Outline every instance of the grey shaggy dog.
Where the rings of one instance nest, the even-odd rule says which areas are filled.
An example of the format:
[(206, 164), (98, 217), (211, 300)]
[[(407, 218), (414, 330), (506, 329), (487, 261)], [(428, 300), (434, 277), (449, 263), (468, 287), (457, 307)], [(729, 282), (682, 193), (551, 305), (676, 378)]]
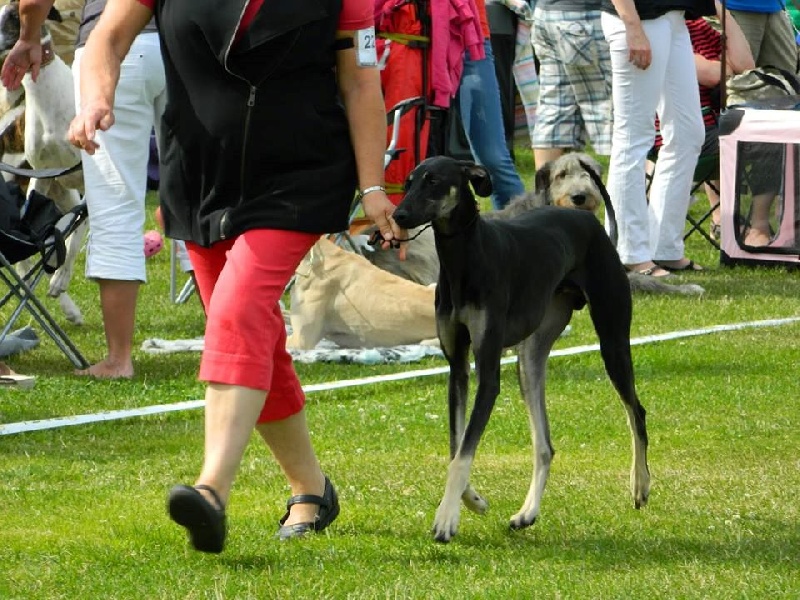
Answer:
[(602, 185), (602, 167), (593, 157), (582, 153), (567, 153), (556, 159), (545, 164), (535, 173), (534, 190), (516, 198), (500, 211), (495, 211), (489, 216), (512, 217), (537, 207), (548, 205), (585, 210), (596, 213), (604, 203), (603, 195), (598, 185)]
[[(602, 170), (600, 164), (589, 155), (582, 153), (567, 153), (555, 160), (547, 163), (537, 170), (535, 177), (535, 190), (524, 194), (516, 198), (501, 210), (488, 213), (488, 218), (509, 218), (542, 206), (551, 205), (595, 212), (604, 204), (603, 193), (600, 189)], [(670, 284), (658, 278), (630, 271), (628, 277), (632, 292), (640, 292), (666, 294), (701, 295), (706, 291), (698, 284)], [(590, 169), (595, 176), (589, 173)], [(616, 242), (612, 233), (612, 239)]]

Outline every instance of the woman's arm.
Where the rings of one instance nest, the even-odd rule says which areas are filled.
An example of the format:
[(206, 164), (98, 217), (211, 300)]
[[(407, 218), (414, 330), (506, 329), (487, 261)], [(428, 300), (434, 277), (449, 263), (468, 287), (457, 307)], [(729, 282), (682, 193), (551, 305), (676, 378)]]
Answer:
[[(384, 185), (384, 161), (386, 146), (386, 117), (379, 72), (377, 66), (358, 66), (357, 61), (357, 48), (337, 50), (337, 75), (339, 88), (344, 104), (349, 124), (351, 138), (355, 153), (359, 189), (364, 190)], [(407, 239), (406, 232), (395, 224), (391, 217), (395, 207), (382, 190), (370, 192), (362, 198), (364, 212), (379, 228), (384, 240)], [(336, 34), (339, 39), (352, 38), (357, 43), (357, 33), (352, 31), (341, 31)], [(401, 249), (401, 257), (405, 257), (405, 245)]]
[[(726, 23), (726, 46), (725, 51), (727, 67), (726, 72), (728, 76), (740, 73), (756, 66), (748, 43), (740, 27), (731, 15), (725, 12)], [(711, 88), (719, 85), (722, 76), (721, 69), (721, 62), (717, 60), (710, 60), (695, 53), (696, 70), (699, 84)], [(717, 2), (718, 17), (722, 20), (723, 14), (721, 4)]]
[(694, 54), (698, 83), (703, 86), (710, 88), (717, 86), (720, 82), (721, 78), (721, 62), (717, 60), (711, 60), (706, 58), (699, 54)]
[(720, 21), (725, 17), (726, 47), (726, 72), (728, 75), (740, 73), (749, 69), (755, 68), (755, 63), (750, 46), (740, 27), (733, 17), (728, 11), (724, 11), (721, 4), (718, 0), (716, 3), (717, 14)]
[(629, 61), (635, 66), (643, 70), (648, 68), (652, 59), (652, 53), (648, 38), (645, 33), (635, 5), (634, 0), (611, 0), (617, 13), (625, 26), (627, 43), (629, 52)]
[(80, 69), (80, 109), (69, 128), (69, 140), (92, 155), (98, 146), (94, 140), (96, 129), (106, 130), (114, 124), (113, 107), (115, 91), (118, 82), (121, 64), (127, 54), (134, 39), (152, 17), (152, 11), (137, 0), (109, 0), (94, 29), (89, 36), (82, 55)]

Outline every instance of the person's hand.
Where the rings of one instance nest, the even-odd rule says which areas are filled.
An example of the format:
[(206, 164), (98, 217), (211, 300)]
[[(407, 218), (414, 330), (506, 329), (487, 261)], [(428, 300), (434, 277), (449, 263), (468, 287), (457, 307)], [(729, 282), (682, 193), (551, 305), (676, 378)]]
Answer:
[(9, 52), (4, 61), (0, 75), (0, 79), (2, 83), (8, 90), (13, 91), (19, 88), (22, 82), (24, 75), (29, 71), (34, 82), (37, 80), (42, 60), (42, 48), (40, 42), (30, 42), (18, 40)]
[(111, 107), (105, 104), (89, 102), (86, 106), (82, 107), (69, 126), (68, 135), (69, 142), (78, 148), (83, 150), (92, 155), (99, 146), (95, 140), (95, 136), (98, 129), (102, 131), (108, 130), (114, 123), (115, 119)]
[(635, 66), (640, 69), (645, 70), (650, 66), (652, 59), (652, 53), (650, 44), (646, 34), (640, 22), (634, 25), (630, 25), (626, 27), (626, 36), (629, 53), (629, 61)]
[(384, 191), (374, 191), (364, 196), (361, 201), (365, 214), (378, 228), (383, 239), (381, 246), (384, 250), (393, 247), (399, 247), (398, 256), (401, 260), (406, 260), (407, 244), (404, 240), (408, 239), (407, 231), (397, 225), (391, 216), (396, 208), (388, 198)]

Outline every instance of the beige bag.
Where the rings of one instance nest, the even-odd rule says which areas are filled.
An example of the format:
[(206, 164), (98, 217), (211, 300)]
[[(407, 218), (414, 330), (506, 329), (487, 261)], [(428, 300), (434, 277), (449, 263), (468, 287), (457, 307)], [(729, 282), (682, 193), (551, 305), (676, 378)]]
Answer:
[(775, 67), (765, 66), (749, 70), (731, 77), (726, 81), (727, 107), (746, 105), (753, 102), (779, 97), (796, 95), (800, 94), (800, 80), (792, 73)]

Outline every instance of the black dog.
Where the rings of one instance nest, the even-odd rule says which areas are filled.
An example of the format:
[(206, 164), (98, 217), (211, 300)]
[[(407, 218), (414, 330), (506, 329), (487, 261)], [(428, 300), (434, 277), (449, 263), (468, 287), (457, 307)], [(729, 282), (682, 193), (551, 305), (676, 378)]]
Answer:
[[(646, 456), (648, 444), (644, 410), (636, 394), (630, 348), (631, 294), (625, 271), (610, 240), (599, 221), (590, 212), (549, 207), (532, 210), (510, 219), (482, 219), (469, 183), (483, 196), (491, 191), (485, 169), (443, 156), (424, 160), (408, 177), (405, 197), (394, 213), (396, 224), (408, 229), (432, 222), (441, 268), (436, 294), (437, 333), (449, 365), (450, 464), (443, 498), (436, 513), (433, 529), (436, 541), (447, 542), (458, 532), (461, 498), (472, 511), (483, 513), (488, 504), (469, 484), (470, 467), (499, 392), (502, 349), (518, 344), (518, 374), (522, 394), (530, 416), (533, 443), (534, 470), (529, 492), (519, 512), (510, 518), (510, 526), (515, 529), (531, 526), (537, 517), (553, 454), (544, 397), (545, 366), (551, 347), (570, 320), (572, 312), (588, 304), (607, 372), (624, 403), (633, 440), (633, 461), (630, 485), (635, 507), (647, 504), (650, 478)], [(478, 385), (473, 409), (465, 428), (470, 344), (474, 350)]]

